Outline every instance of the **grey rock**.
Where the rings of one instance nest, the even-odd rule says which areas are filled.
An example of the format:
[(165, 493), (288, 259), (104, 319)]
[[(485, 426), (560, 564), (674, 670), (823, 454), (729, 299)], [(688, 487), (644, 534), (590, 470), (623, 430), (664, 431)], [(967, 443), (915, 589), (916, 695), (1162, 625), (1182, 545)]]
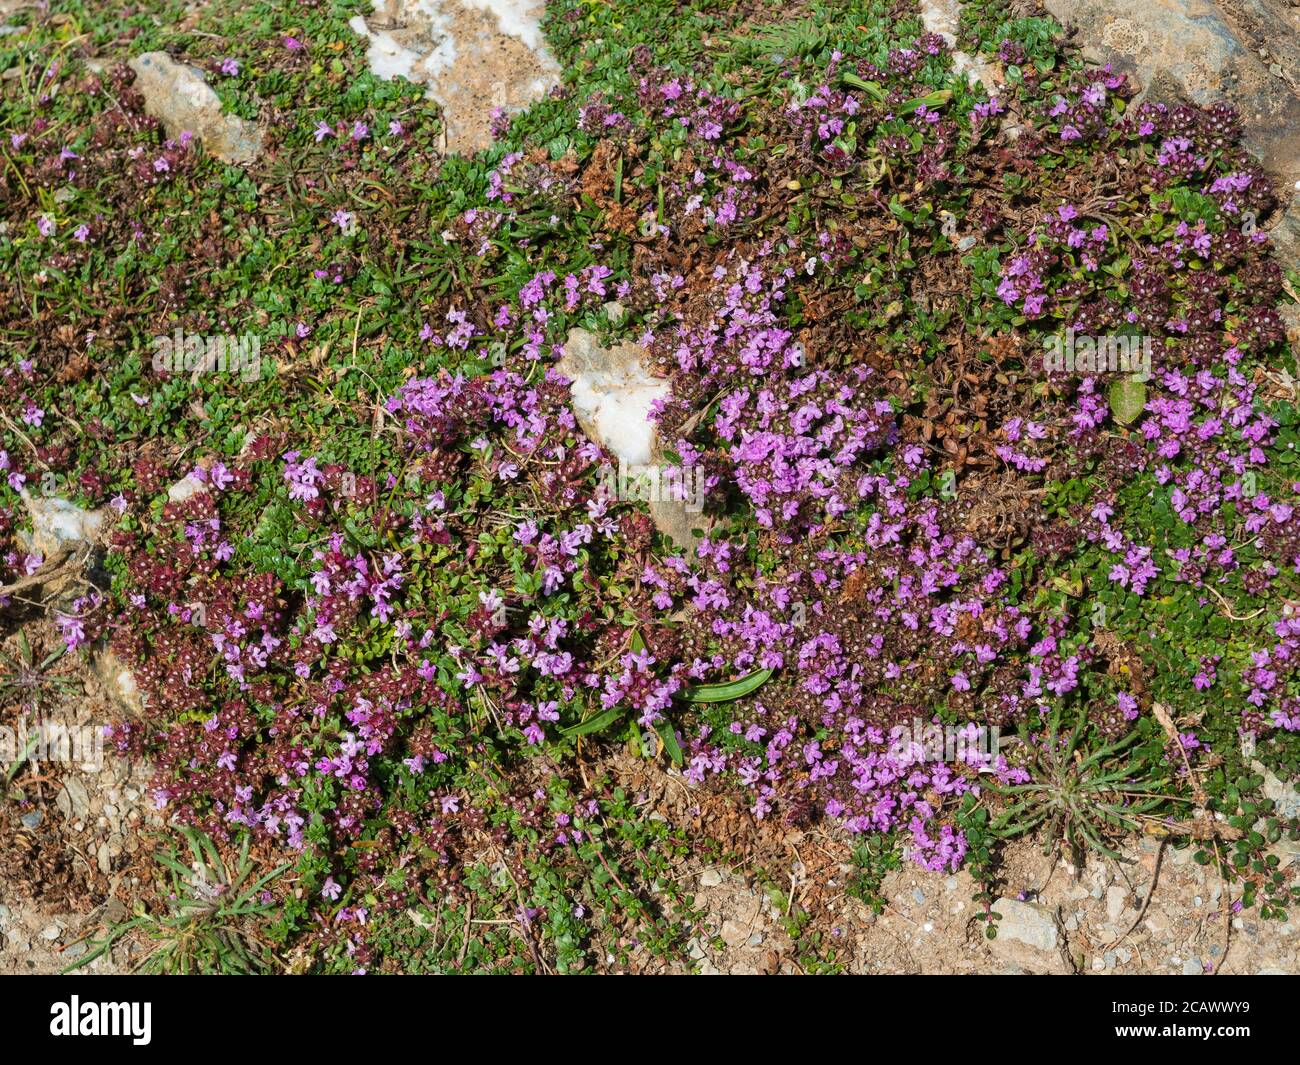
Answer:
[(1117, 921), (1123, 912), (1127, 903), (1128, 893), (1123, 887), (1116, 885), (1108, 888), (1106, 892), (1106, 907), (1108, 919), (1112, 922)]
[[(1292, 72), (1300, 71), (1300, 10), (1282, 0), (1147, 0), (1137, 5), (1128, 0), (1046, 0), (1047, 10), (1061, 22), (1078, 25), (1085, 57), (1130, 75), (1137, 81), (1143, 98), (1170, 104), (1185, 101), (1205, 105), (1221, 101), (1231, 104), (1241, 117), (1246, 143), (1278, 183), (1283, 198), (1296, 197), (1300, 179), (1300, 92)], [(1285, 265), (1300, 265), (1300, 217), (1295, 201), (1271, 234)], [(1266, 41), (1269, 47), (1256, 50), (1255, 41)]]
[(188, 473), (168, 489), (168, 498), (170, 502), (182, 502), (192, 497), (198, 493), (207, 491), (207, 486), (192, 475)]
[(953, 70), (966, 76), (968, 82), (981, 85), (989, 95), (994, 95), (1000, 90), (1002, 78), (1000, 69), (977, 56), (973, 56), (959, 49), (958, 35), (961, 4), (958, 0), (920, 0), (920, 14), (926, 32), (939, 34), (952, 50)]
[(177, 61), (163, 52), (148, 52), (132, 59), (129, 64), (137, 77), (137, 86), (145, 98), (146, 111), (161, 121), (171, 137), (176, 138), (188, 131), (214, 156), (231, 165), (245, 166), (254, 161), (262, 150), (263, 137), (256, 125), (223, 113), (220, 99), (197, 68)]
[(750, 930), (745, 924), (732, 920), (725, 920), (720, 931), (721, 939), (731, 947), (741, 947), (750, 936)]
[(88, 814), (90, 803), (89, 796), (86, 786), (78, 776), (70, 775), (63, 779), (63, 790), (67, 795), (71, 809), (71, 815), (75, 818), (83, 818)]
[(1295, 862), (1300, 859), (1300, 841), (1293, 841), (1284, 837), (1278, 843), (1271, 845), (1266, 849), (1265, 855), (1277, 857), (1280, 869), (1285, 869)]
[(30, 954), (32, 949), (30, 938), (19, 929), (15, 929), (5, 935), (4, 941), (5, 949), (12, 954), (20, 956)]
[(704, 870), (700, 876), (700, 883), (701, 887), (708, 888), (717, 887), (722, 883), (724, 878), (722, 871), (715, 867), (711, 867)]
[(1203, 971), (1202, 963), (1197, 959), (1193, 958), (1183, 962), (1181, 970), (1182, 975), (1189, 976), (1200, 975)]
[(106, 647), (95, 651), (92, 655), (92, 667), (114, 704), (122, 710), (133, 716), (142, 716), (144, 708), (144, 701), (133, 673), (117, 655)]
[(43, 816), (42, 811), (37, 810), (22, 814), (21, 822), (26, 829), (31, 830), (36, 829), (41, 823)]
[(560, 68), (546, 45), (538, 23), (545, 5), (539, 0), (503, 4), (472, 0), (372, 0), (373, 13), (351, 17), (349, 27), (368, 41), (367, 61), (373, 74), (388, 81), (399, 77), (426, 85), (429, 95), (442, 107), (447, 151), (467, 154), (492, 144), (491, 113), (496, 106), (513, 113), (547, 94), (559, 81)]
[(19, 493), (32, 524), (31, 534), (20, 534), (26, 545), (49, 557), (66, 552), (96, 541), (103, 527), (104, 519), (103, 510), (88, 511), (66, 500), (51, 496), (34, 496), (25, 488)]
[(1220, 95), (1222, 82), (1236, 60), (1256, 60), (1245, 51), (1209, 0), (1150, 0), (1139, 6), (1116, 0), (1047, 0), (1046, 9), (1061, 22), (1078, 24), (1086, 58), (1112, 65), (1116, 70), (1133, 76), (1149, 95), (1161, 96), (1165, 80), (1192, 102), (1208, 105)]
[(1036, 972), (1064, 973), (1070, 970), (1061, 954), (1059, 937), (1054, 919), (1043, 906), (1002, 897), (995, 903), (993, 909), (1003, 917), (998, 923), (997, 938), (989, 942), (990, 951), (1002, 960)]
[(653, 376), (644, 365), (642, 348), (627, 340), (603, 347), (596, 335), (585, 329), (575, 328), (568, 334), (557, 369), (572, 381), (571, 400), (577, 418), (583, 431), (630, 467), (652, 462), (656, 446), (654, 425), (649, 416), (652, 404), (669, 396), (668, 380)]
[[(570, 399), (576, 419), (585, 434), (609, 452), (618, 465), (609, 464), (601, 472), (602, 481), (619, 500), (644, 500), (657, 527), (678, 546), (692, 551), (705, 524), (699, 507), (703, 500), (679, 499), (668, 488), (667, 470), (671, 465), (662, 452), (650, 414), (653, 404), (668, 397), (670, 388), (668, 380), (653, 376), (646, 368), (641, 347), (627, 340), (604, 347), (590, 331), (577, 327), (569, 332), (557, 369), (572, 382)], [(678, 479), (690, 496), (695, 482), (692, 473)]]
[(58, 940), (61, 936), (63, 932), (62, 928), (56, 924), (51, 924), (43, 929), (40, 934), (41, 938), (47, 941), (52, 942)]

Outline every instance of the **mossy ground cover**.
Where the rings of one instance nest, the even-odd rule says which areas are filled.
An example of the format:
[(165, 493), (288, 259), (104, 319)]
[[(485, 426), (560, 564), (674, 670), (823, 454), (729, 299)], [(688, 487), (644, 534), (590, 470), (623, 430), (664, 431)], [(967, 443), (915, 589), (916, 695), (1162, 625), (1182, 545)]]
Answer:
[[(792, 831), (815, 823), (855, 839), (865, 897), (899, 855), (996, 880), (999, 841), (1034, 830), (1063, 851), (1106, 853), (1128, 834), (1156, 832), (1222, 866), (1242, 903), (1282, 917), (1295, 891), (1268, 849), (1287, 831), (1259, 793), (1259, 765), (1294, 780), (1300, 760), (1300, 602), (1294, 366), (1276, 306), (1295, 291), (1255, 225), (1276, 203), (1225, 109), (1131, 105), (1132, 87), (1065, 50), (1050, 19), (1010, 17), (996, 2), (965, 5), (962, 46), (1001, 65), (1006, 86), (993, 98), (953, 72), (950, 51), (905, 4), (551, 3), (545, 29), (565, 72), (563, 89), (499, 126), (498, 144), (472, 160), (439, 155), (440, 114), (419, 86), (375, 79), (348, 21), (364, 4), (213, 3), (204, 6), (55, 4), (0, 40), (0, 345), (0, 531), (6, 584), (42, 566), (19, 544), (26, 490), (108, 509), (102, 570), (57, 608), (66, 643), (78, 656), (108, 645), (132, 668), (145, 713), (114, 724), (113, 742), (156, 766), (152, 798), (170, 818), (275, 876), (249, 902), (240, 966), (316, 971), (588, 971), (681, 957), (694, 928), (690, 897), (675, 871), (702, 841), (641, 811), (618, 766), (631, 758)], [(577, 428), (555, 357), (574, 326), (640, 342), (673, 391), (656, 418), (672, 463), (703, 479), (708, 539), (690, 556), (657, 533), (642, 504), (609, 494), (608, 457)], [(162, 49), (203, 69), (230, 112), (261, 123), (267, 142), (254, 165), (229, 168), (147, 116), (125, 60)], [(256, 373), (158, 370), (155, 337), (255, 336)], [(1014, 736), (998, 753), (936, 758), (898, 739), (914, 722)], [(1092, 337), (1150, 353), (1152, 369), (1095, 365)], [(1046, 342), (1067, 335), (1085, 361), (1048, 366)], [(167, 489), (187, 475), (201, 490), (170, 500)], [(11, 595), (14, 624), (35, 608)]]

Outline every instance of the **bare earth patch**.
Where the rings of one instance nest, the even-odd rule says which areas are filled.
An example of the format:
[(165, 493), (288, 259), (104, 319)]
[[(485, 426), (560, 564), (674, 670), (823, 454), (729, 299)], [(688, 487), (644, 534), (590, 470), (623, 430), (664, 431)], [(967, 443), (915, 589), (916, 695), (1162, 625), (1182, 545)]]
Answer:
[[(99, 764), (28, 759), (14, 771), (0, 806), (0, 974), (59, 972), (89, 953), (111, 926), (128, 918), (136, 901), (151, 890), (153, 869), (148, 834), (161, 827), (161, 819), (147, 802), (148, 766), (119, 758), (106, 742)], [(0, 699), (0, 724), (17, 734), (20, 720), (29, 734), (40, 721), (78, 729), (79, 737), (120, 717), (97, 675), (84, 661), (67, 655), (44, 672), (49, 682), (34, 709), (8, 690)], [(123, 942), (89, 964), (89, 972), (110, 972), (129, 969), (131, 954), (142, 947)], [(23, 629), (38, 662), (59, 640), (52, 623), (31, 621)], [(21, 656), (18, 632), (12, 633), (0, 646), (10, 662)]]

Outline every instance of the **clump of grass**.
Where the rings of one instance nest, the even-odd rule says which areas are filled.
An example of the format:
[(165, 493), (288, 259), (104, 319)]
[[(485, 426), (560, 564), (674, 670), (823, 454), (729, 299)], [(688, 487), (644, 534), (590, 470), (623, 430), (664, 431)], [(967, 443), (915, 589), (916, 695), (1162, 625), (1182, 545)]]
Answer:
[(79, 685), (75, 677), (52, 668), (65, 656), (66, 648), (61, 642), (53, 651), (39, 657), (24, 631), (19, 631), (17, 639), (17, 650), (13, 653), (0, 652), (0, 698), (16, 695), (24, 712), (35, 712), (46, 695), (75, 692)]
[(277, 969), (276, 955), (264, 929), (274, 911), (268, 885), (289, 868), (286, 863), (259, 877), (256, 864), (249, 859), (249, 842), (246, 837), (234, 863), (226, 863), (209, 837), (192, 829), (178, 830), (190, 850), (188, 864), (182, 851), (169, 842), (156, 857), (165, 869), (167, 911), (157, 916), (138, 907), (134, 917), (114, 927), (105, 939), (67, 971), (81, 968), (105, 953), (119, 939), (133, 933), (152, 946), (136, 967), (136, 971), (158, 975), (265, 974)]
[(1085, 742), (1088, 718), (1081, 710), (1067, 733), (1062, 726), (1062, 711), (1058, 708), (1047, 717), (1046, 725), (1036, 736), (1022, 723), (1019, 736), (1028, 753), (1029, 782), (1017, 784), (992, 783), (989, 789), (1011, 803), (991, 820), (989, 834), (1005, 839), (1018, 837), (1046, 826), (1046, 854), (1058, 845), (1080, 860), (1089, 850), (1117, 859), (1120, 855), (1108, 841), (1118, 833), (1142, 831), (1144, 816), (1170, 802), (1168, 795), (1159, 793), (1170, 781), (1138, 729), (1106, 745), (1092, 748)]

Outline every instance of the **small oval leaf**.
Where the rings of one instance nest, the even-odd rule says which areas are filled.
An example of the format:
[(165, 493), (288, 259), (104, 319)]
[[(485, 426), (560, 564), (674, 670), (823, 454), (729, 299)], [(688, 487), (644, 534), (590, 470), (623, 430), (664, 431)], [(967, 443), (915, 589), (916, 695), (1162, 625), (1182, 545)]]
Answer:
[(1129, 377), (1123, 377), (1113, 382), (1109, 394), (1109, 404), (1113, 415), (1121, 424), (1130, 425), (1142, 414), (1146, 404), (1147, 392), (1145, 383)]

